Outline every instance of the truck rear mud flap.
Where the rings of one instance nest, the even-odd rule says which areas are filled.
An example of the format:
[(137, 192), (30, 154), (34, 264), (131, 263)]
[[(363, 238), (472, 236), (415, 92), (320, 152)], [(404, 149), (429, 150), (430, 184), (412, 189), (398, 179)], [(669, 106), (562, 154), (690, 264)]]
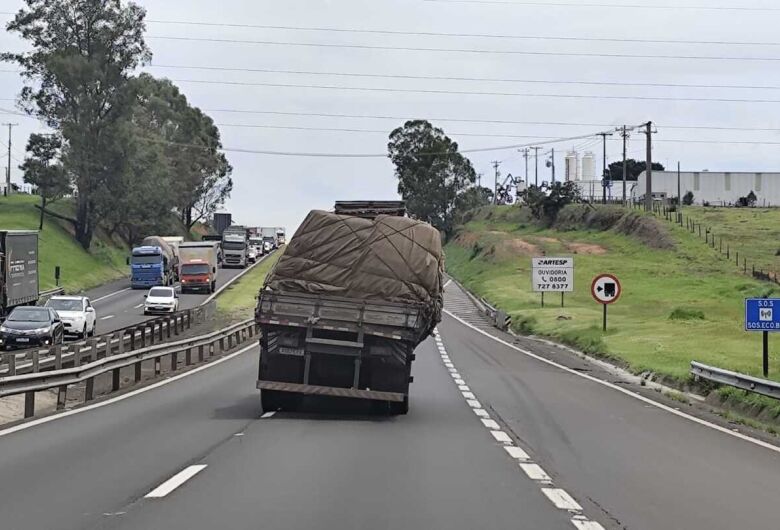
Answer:
[(257, 385), (257, 389), (291, 392), (312, 395), (322, 395), (339, 397), (365, 399), (398, 402), (404, 402), (406, 395), (402, 393), (367, 390), (352, 388), (331, 387), (285, 382), (258, 380)]

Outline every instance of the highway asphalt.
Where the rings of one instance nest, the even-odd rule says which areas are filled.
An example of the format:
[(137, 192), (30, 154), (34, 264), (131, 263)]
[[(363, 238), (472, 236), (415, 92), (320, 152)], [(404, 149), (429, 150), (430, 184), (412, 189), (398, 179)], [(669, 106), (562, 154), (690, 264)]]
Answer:
[[(561, 368), (535, 359), (447, 315), (439, 326), (440, 342), (430, 338), (417, 349), (410, 414), (394, 418), (372, 416), (358, 404), (345, 413), (320, 400), (307, 402), (305, 413), (279, 412), (263, 419), (256, 389), (256, 348), (147, 391), (63, 418), (0, 435), (0, 527), (14, 530), (47, 528), (196, 529), (230, 528), (363, 529), (518, 529), (597, 528), (688, 529), (777, 528), (775, 501), (780, 494), (780, 453), (698, 423)], [(491, 418), (482, 422), (478, 410)]]

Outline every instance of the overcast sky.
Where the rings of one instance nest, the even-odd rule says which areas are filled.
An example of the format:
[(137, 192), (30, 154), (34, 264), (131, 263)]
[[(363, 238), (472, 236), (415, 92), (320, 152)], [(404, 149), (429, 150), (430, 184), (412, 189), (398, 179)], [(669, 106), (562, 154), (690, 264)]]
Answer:
[[(220, 126), (225, 148), (290, 152), (385, 154), (388, 133), (404, 120), (280, 115), (231, 111), (346, 114), (430, 119), (465, 149), (531, 143), (536, 139), (585, 135), (609, 128), (603, 125), (636, 124), (650, 120), (658, 124), (653, 158), (671, 168), (680, 159), (683, 169), (780, 171), (779, 145), (755, 145), (735, 142), (780, 142), (778, 131), (713, 130), (708, 127), (780, 128), (780, 40), (777, 36), (780, 8), (776, 2), (680, 0), (674, 9), (660, 8), (655, 0), (634, 0), (610, 3), (634, 7), (605, 7), (609, 0), (438, 2), (418, 0), (147, 0), (137, 2), (148, 9), (147, 41), (155, 56), (149, 72), (175, 81), (193, 104), (205, 110)], [(330, 208), (336, 199), (395, 199), (396, 181), (387, 158), (315, 158), (227, 152), (234, 169), (234, 192), (226, 207), (238, 222), (249, 225), (285, 225), (292, 231), (311, 208)], [(211, 67), (406, 76), (430, 76), (559, 81), (637, 83), (631, 86), (410, 79), (183, 69), (170, 66)], [(525, 163), (516, 149), (468, 154), (484, 181), (492, 186), (492, 160), (502, 161), (501, 171), (523, 176)], [(166, 21), (469, 34), (488, 37), (405, 35), (171, 24)], [(13, 180), (20, 181), (18, 168), (28, 135), (40, 128), (35, 120), (0, 112), (1, 121), (20, 123), (14, 130)], [(193, 81), (283, 84), (463, 92), (450, 94), (197, 83)], [(540, 97), (527, 94), (769, 100), (761, 102), (662, 101), (658, 100)], [(21, 85), (17, 74), (3, 71), (0, 75), (0, 109), (12, 110)], [(555, 143), (559, 176), (563, 171), (563, 152), (574, 147), (596, 151), (598, 168), (602, 162), (599, 139)], [(456, 122), (443, 119), (597, 124), (582, 126)], [(644, 158), (644, 135), (634, 134), (629, 143), (629, 156)], [(4, 32), (0, 36), (0, 50), (21, 50), (25, 43)], [(653, 43), (626, 42), (622, 39), (729, 42), (724, 44)], [(370, 130), (379, 132), (314, 131), (236, 125)], [(286, 44), (177, 40), (164, 37), (267, 41)], [(608, 142), (607, 161), (620, 159), (619, 137)], [(378, 49), (294, 45), (290, 43), (346, 44), (388, 48)], [(657, 56), (754, 58), (737, 60), (677, 59)], [(398, 47), (479, 50), (484, 52), (403, 50)], [(22, 5), (16, 0), (3, 0), (1, 10), (11, 12)], [(705, 85), (700, 88), (647, 86), (651, 83)], [(579, 54), (642, 55), (650, 58), (558, 55)], [(567, 37), (563, 40), (509, 38), (505, 36)], [(4, 163), (8, 129), (0, 130)], [(709, 88), (716, 84), (774, 88)], [(591, 38), (609, 38), (617, 42), (593, 42)], [(543, 52), (538, 55), (488, 52)], [(700, 126), (704, 129), (677, 129), (672, 126)], [(550, 175), (540, 159), (540, 174)], [(703, 143), (678, 143), (673, 140), (707, 141)], [(523, 95), (488, 95), (484, 92)]]

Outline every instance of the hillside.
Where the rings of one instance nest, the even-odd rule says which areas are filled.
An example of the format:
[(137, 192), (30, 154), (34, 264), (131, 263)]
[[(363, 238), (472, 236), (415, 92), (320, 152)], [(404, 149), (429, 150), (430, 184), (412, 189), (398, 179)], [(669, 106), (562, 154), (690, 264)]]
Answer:
[[(99, 233), (93, 243), (93, 247), (88, 253), (76, 242), (71, 233), (66, 228), (66, 223), (47, 217), (44, 222), (44, 228), (39, 237), (39, 263), (40, 289), (45, 290), (55, 286), (54, 272), (56, 264), (61, 267), (61, 284), (70, 292), (86, 289), (124, 276), (128, 273), (125, 261), (129, 251), (121, 242), (109, 239), (105, 234)], [(9, 198), (0, 196), (0, 229), (37, 229), (39, 222), (39, 211), (33, 206), (40, 203), (39, 197), (27, 195), (14, 195)], [(64, 201), (54, 203), (53, 211), (70, 214), (70, 204)]]
[(740, 260), (746, 258), (750, 268), (752, 263), (759, 269), (780, 273), (780, 208), (722, 208), (684, 207), (684, 215), (710, 228), (717, 238), (723, 236), (723, 244), (740, 253)]
[[(754, 375), (760, 375), (761, 335), (743, 331), (743, 301), (745, 297), (771, 294), (776, 286), (754, 280), (737, 272), (734, 267), (700, 239), (669, 223), (636, 212), (628, 213), (616, 207), (599, 208), (593, 211), (584, 206), (569, 206), (562, 213), (555, 228), (541, 228), (531, 222), (527, 209), (515, 206), (485, 208), (477, 212), (446, 247), (448, 271), (472, 290), (511, 313), (515, 329), (521, 332), (549, 336), (591, 353), (607, 356), (620, 361), (636, 372), (652, 372), (679, 381), (688, 379), (689, 363), (692, 359)], [(560, 308), (560, 295), (548, 295), (545, 308), (540, 308), (540, 294), (531, 292), (530, 257), (538, 255), (573, 255), (575, 260), (575, 293), (567, 294), (564, 308)], [(623, 296), (609, 308), (609, 332), (601, 332), (601, 307), (592, 300), (589, 289), (592, 278), (603, 271), (617, 274), (623, 286)], [(776, 346), (770, 360), (771, 378), (780, 379), (780, 353)]]

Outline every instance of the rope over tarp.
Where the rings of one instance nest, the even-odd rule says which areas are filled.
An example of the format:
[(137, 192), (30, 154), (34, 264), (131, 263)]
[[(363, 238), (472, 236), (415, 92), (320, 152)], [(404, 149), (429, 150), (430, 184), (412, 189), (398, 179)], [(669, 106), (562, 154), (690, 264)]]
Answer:
[(444, 259), (439, 232), (429, 224), (403, 217), (380, 215), (373, 220), (313, 210), (306, 218), (293, 236), (283, 254), (266, 279), (264, 287), (275, 291), (337, 296), (361, 300), (412, 304), (419, 305), (428, 324), (423, 339), (440, 320), (442, 307), (442, 279)]

